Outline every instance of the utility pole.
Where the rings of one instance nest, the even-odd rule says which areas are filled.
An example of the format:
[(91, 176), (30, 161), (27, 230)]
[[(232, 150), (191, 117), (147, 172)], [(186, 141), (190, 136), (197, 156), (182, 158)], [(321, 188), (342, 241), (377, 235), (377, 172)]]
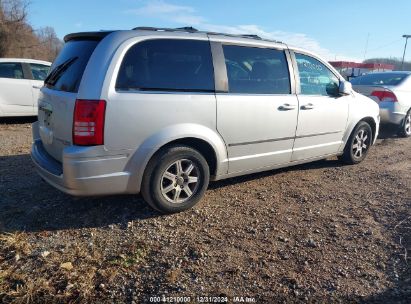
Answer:
[(363, 60), (367, 59), (366, 58), (366, 56), (368, 48), (369, 39), (370, 37), (370, 32), (369, 34), (368, 32), (365, 46)]
[(401, 37), (406, 38), (406, 42), (405, 43), (403, 55), (401, 67), (401, 70), (403, 70), (403, 68), (405, 56), (407, 45), (408, 38), (411, 38), (411, 35), (404, 35)]

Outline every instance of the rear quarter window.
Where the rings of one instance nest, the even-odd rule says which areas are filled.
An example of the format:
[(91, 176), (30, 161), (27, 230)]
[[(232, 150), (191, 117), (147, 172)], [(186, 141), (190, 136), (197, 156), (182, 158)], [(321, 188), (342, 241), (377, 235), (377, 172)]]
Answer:
[(214, 92), (214, 75), (210, 45), (208, 41), (169, 39), (157, 39), (155, 40), (149, 40), (138, 43), (130, 48), (127, 52), (122, 62), (116, 82), (116, 90), (121, 91), (139, 90), (170, 91), (193, 91)]

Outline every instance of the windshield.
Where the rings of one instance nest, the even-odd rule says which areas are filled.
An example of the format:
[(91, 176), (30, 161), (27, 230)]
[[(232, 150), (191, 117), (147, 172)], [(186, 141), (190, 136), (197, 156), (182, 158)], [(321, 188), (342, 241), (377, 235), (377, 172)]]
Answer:
[(403, 80), (409, 76), (408, 74), (400, 73), (376, 73), (374, 74), (369, 74), (357, 77), (350, 80), (350, 82), (354, 85), (388, 85), (392, 86), (399, 85)]
[(56, 90), (68, 92), (77, 92), (79, 87), (80, 82), (90, 57), (99, 42), (95, 40), (73, 40), (66, 43), (63, 49), (53, 64), (50, 72), (46, 79), (45, 83), (47, 87)]

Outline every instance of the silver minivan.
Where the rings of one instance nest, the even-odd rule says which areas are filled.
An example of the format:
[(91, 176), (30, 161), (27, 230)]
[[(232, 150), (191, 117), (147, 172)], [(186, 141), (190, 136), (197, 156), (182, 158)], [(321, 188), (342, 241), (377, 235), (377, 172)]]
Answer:
[(31, 155), (38, 172), (47, 182), (64, 192), (74, 195), (140, 194), (153, 208), (166, 213), (178, 212), (194, 206), (204, 194), (210, 181), (294, 165), (334, 156), (350, 164), (361, 163), (379, 133), (379, 112), (377, 104), (370, 99), (353, 91), (350, 85), (325, 61), (310, 52), (251, 35), (232, 35), (197, 31), (192, 28), (169, 29), (144, 27), (125, 31), (105, 31), (68, 34), (65, 38), (65, 46), (53, 64), (40, 94), (38, 121), (33, 124), (33, 143)]

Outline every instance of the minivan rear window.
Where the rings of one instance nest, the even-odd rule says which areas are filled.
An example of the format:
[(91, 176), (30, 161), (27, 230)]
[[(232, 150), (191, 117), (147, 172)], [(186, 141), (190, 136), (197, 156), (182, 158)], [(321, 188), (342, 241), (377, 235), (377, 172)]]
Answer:
[(68, 92), (77, 92), (79, 87), (80, 82), (87, 64), (91, 55), (99, 42), (95, 40), (71, 40), (66, 43), (63, 49), (55, 60), (45, 81), (45, 85), (49, 88), (56, 90)]
[(214, 75), (210, 45), (208, 41), (177, 39), (157, 39), (155, 40), (148, 40), (138, 43), (130, 48), (127, 52), (122, 62), (116, 83), (116, 89), (120, 91), (140, 90), (147, 91), (183, 91), (214, 92)]

